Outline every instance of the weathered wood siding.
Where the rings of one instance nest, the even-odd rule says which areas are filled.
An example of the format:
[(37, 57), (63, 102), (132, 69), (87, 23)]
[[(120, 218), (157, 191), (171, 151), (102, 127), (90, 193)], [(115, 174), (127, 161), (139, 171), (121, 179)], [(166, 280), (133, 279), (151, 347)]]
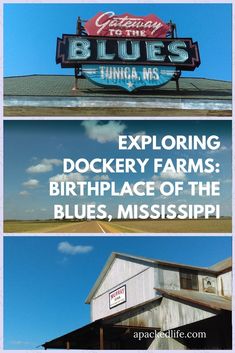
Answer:
[(161, 298), (159, 298), (159, 299), (153, 302), (148, 303), (140, 307), (139, 307), (132, 311), (124, 313), (117, 317), (111, 318), (108, 322), (109, 324), (123, 326), (121, 325), (128, 326), (134, 326), (143, 328), (144, 327), (160, 328), (161, 325), (159, 311), (160, 310)]
[(155, 287), (157, 288), (161, 288), (179, 290), (180, 288), (180, 283), (179, 270), (171, 267), (162, 266), (158, 266), (158, 268), (156, 268), (155, 277)]
[[(154, 267), (149, 267), (149, 263), (138, 263), (118, 258), (114, 260), (114, 261), (110, 269), (104, 279), (100, 287), (99, 287), (92, 300), (92, 304), (91, 308), (92, 312), (92, 321), (96, 320), (102, 317), (104, 317), (144, 302), (155, 297), (154, 282)], [(111, 309), (109, 307), (109, 293), (124, 284), (126, 284), (127, 301)]]
[(148, 350), (187, 350), (187, 347), (181, 343), (174, 339), (170, 338), (162, 338), (158, 337), (153, 340), (148, 348)]
[(188, 324), (205, 319), (216, 315), (214, 313), (197, 308), (190, 305), (185, 304), (172, 300), (165, 298), (163, 298), (160, 308), (160, 314), (162, 326), (162, 331), (179, 327)]
[[(180, 278), (179, 269), (171, 267), (159, 265), (142, 260), (134, 260), (123, 258), (119, 255), (113, 262), (96, 292), (91, 302), (91, 320), (93, 321), (113, 314), (145, 302), (156, 297), (156, 292), (153, 288), (160, 288), (176, 290), (180, 290)], [(165, 305), (162, 306), (162, 317), (165, 327), (176, 327), (207, 318), (211, 316), (211, 314), (200, 309), (196, 309), (190, 306), (179, 303), (175, 301), (168, 301), (164, 300)], [(212, 293), (224, 296), (231, 296), (231, 272), (223, 274), (217, 278), (214, 276), (205, 272), (199, 272), (198, 276), (199, 292), (205, 292)], [(126, 302), (119, 305), (111, 309), (109, 307), (109, 293), (126, 284)], [(203, 280), (205, 278), (213, 283), (214, 287), (205, 290)]]
[(114, 288), (118, 285), (120, 285), (132, 277), (135, 276), (148, 268), (149, 268), (149, 263), (145, 262), (139, 262), (127, 260), (123, 258), (119, 257), (117, 257), (112, 264), (109, 269), (109, 270), (103, 280), (96, 292), (95, 297), (102, 295), (102, 294), (108, 290), (109, 291)]
[[(178, 290), (180, 290), (180, 276), (179, 269), (170, 267), (162, 266), (158, 266), (158, 267), (155, 274), (155, 287), (160, 288)], [(205, 272), (199, 272), (198, 275), (198, 282), (199, 292), (217, 293), (217, 285), (216, 276), (214, 276), (210, 274), (209, 275)], [(203, 279), (206, 279), (215, 285), (215, 289), (210, 288), (206, 289), (204, 287)]]
[(218, 295), (220, 295), (230, 297), (232, 296), (232, 273), (231, 271), (220, 275), (217, 277)]

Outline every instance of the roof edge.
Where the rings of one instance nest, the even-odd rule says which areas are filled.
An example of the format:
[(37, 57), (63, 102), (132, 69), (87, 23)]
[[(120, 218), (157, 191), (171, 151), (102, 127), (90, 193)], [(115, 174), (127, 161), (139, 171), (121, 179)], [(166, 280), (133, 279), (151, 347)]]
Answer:
[[(23, 75), (22, 73), (22, 75), (4, 76), (3, 79), (14, 78), (20, 78), (35, 77), (39, 76), (44, 77), (61, 77), (65, 76), (69, 77), (73, 77), (75, 76), (71, 74), (67, 75), (69, 74), (27, 74)], [(182, 79), (190, 79), (203, 80), (214, 81), (218, 81), (222, 82), (231, 83), (232, 85), (232, 80), (225, 80), (214, 78), (196, 77), (187, 77), (181, 76)], [(81, 78), (80, 76), (79, 78)]]
[(98, 287), (102, 280), (105, 276), (110, 266), (116, 257), (116, 253), (114, 252), (112, 252), (110, 256), (108, 258), (104, 266), (95, 283), (91, 289), (87, 297), (86, 298), (85, 302), (86, 304), (90, 304), (91, 300), (95, 293)]
[(169, 299), (177, 300), (181, 300), (192, 304), (201, 306), (205, 308), (205, 307), (211, 310), (214, 310), (219, 312), (223, 310), (231, 311), (232, 311), (232, 307), (230, 310), (229, 309), (221, 308), (215, 307), (217, 306), (212, 303), (208, 304), (210, 303), (201, 302), (198, 300), (194, 299), (191, 297), (186, 297), (182, 295), (179, 294), (181, 293), (176, 293), (179, 291), (175, 290), (174, 290), (173, 294), (171, 289), (171, 291), (160, 288), (154, 288), (160, 295)]
[(85, 301), (86, 304), (90, 304), (91, 301), (99, 286), (109, 269), (114, 260), (118, 257), (122, 257), (131, 259), (136, 260), (148, 262), (152, 264), (154, 264), (173, 267), (178, 268), (183, 268), (197, 271), (201, 271), (212, 274), (217, 275), (221, 274), (223, 272), (215, 270), (210, 267), (193, 266), (189, 265), (172, 262), (160, 260), (149, 258), (122, 253), (116, 252), (112, 252), (105, 264), (95, 283), (91, 289)]

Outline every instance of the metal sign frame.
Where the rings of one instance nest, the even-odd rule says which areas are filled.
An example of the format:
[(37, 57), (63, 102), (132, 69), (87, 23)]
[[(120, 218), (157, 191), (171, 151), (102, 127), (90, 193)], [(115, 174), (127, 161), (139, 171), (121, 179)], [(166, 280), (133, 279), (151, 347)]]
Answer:
[[(61, 65), (64, 68), (73, 68), (77, 65), (84, 64), (102, 64), (109, 65), (107, 64), (142, 65), (150, 65), (154, 66), (158, 65), (165, 66), (174, 66), (178, 69), (185, 70), (193, 70), (200, 65), (200, 57), (197, 42), (193, 42), (191, 38), (159, 38), (161, 39), (149, 38), (145, 39), (136, 37), (132, 38), (106, 37), (89, 36), (85, 37), (83, 36), (63, 34), (62, 39), (57, 38), (57, 42), (56, 63)], [(82, 59), (74, 60), (69, 58), (69, 41), (74, 38), (75, 39), (86, 39), (90, 44), (90, 57), (83, 60)], [(140, 49), (140, 58), (133, 60), (124, 60), (119, 58), (117, 53), (115, 50), (117, 47), (117, 42), (126, 42), (127, 47), (130, 42), (139, 44)], [(185, 45), (185, 50), (188, 54), (188, 59), (182, 63), (175, 61), (170, 61), (169, 57), (171, 53), (172, 55), (178, 57), (174, 53), (168, 52), (168, 46), (177, 41), (182, 41)], [(145, 46), (155, 42), (161, 42), (163, 45), (161, 55), (165, 56), (164, 61), (158, 61), (148, 60)], [(114, 52), (115, 57), (111, 60), (100, 60), (96, 58), (97, 41), (105, 40), (106, 44), (111, 51)]]
[[(78, 84), (78, 79), (84, 79), (86, 78), (82, 72), (82, 65), (79, 63), (77, 63), (72, 66), (73, 68), (74, 66), (75, 85), (73, 89), (75, 91), (79, 89)], [(76, 30), (76, 35), (78, 36), (85, 37), (89, 37), (86, 32), (85, 27), (84, 29), (83, 23), (87, 22), (87, 20), (83, 20), (79, 17), (77, 17)], [(172, 34), (167, 38), (174, 38), (178, 39), (177, 32), (177, 27), (175, 23), (174, 23), (170, 20), (168, 24), (171, 28), (170, 33)], [(180, 90), (179, 83), (179, 79), (181, 75), (181, 69), (182, 68), (178, 67), (178, 71), (177, 69), (174, 76), (171, 80), (176, 82), (176, 90), (178, 91)], [(199, 51), (197, 51), (198, 55), (198, 67), (200, 64), (200, 58)], [(57, 60), (57, 52), (56, 54), (56, 62)], [(60, 38), (56, 39), (60, 41)], [(196, 43), (192, 43), (197, 45), (197, 41)], [(187, 38), (190, 39), (192, 38)]]
[[(111, 292), (109, 292), (109, 309), (112, 309), (126, 302), (127, 302), (127, 295), (126, 284), (123, 285), (117, 288)], [(110, 304), (110, 295), (116, 291), (124, 287), (125, 289), (125, 298), (123, 302), (122, 300), (122, 302), (112, 306)]]

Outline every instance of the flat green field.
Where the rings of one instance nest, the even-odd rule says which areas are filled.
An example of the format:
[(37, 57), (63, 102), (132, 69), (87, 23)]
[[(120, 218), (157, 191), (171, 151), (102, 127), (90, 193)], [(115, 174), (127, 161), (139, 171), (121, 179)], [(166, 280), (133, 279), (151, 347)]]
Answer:
[(148, 220), (143, 221), (133, 220), (105, 222), (101, 221), (68, 222), (60, 221), (4, 221), (4, 232), (7, 233), (232, 233), (232, 222), (231, 218), (223, 218), (221, 219), (212, 219), (204, 220), (206, 219), (192, 220)]

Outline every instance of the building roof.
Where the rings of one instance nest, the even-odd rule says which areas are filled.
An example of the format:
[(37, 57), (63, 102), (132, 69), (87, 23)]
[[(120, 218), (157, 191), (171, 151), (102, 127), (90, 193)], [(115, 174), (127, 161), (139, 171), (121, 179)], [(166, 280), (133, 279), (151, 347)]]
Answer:
[(74, 86), (74, 76), (56, 75), (31, 75), (25, 76), (8, 77), (4, 78), (4, 96), (54, 96), (69, 97), (80, 96), (88, 93), (91, 95), (97, 95), (101, 94), (107, 96), (114, 95), (124, 95), (139, 96), (140, 92), (145, 91), (148, 96), (156, 97), (156, 95), (164, 97), (175, 96), (175, 97), (180, 96), (186, 98), (197, 99), (197, 98), (220, 99), (232, 99), (232, 86), (231, 82), (201, 78), (179, 78), (180, 91), (176, 92), (176, 86), (175, 82), (171, 81), (165, 85), (159, 88), (142, 88), (131, 94), (118, 87), (109, 87), (108, 90), (103, 87), (94, 84), (86, 79), (78, 79), (79, 90), (75, 92), (71, 90)]
[[(142, 311), (144, 307), (148, 307), (149, 304), (152, 304), (162, 299), (162, 296), (157, 296), (157, 297), (142, 303), (120, 311), (100, 319), (94, 321), (80, 328), (70, 332), (66, 334), (56, 338), (41, 345), (45, 348), (66, 348), (66, 342), (70, 342), (71, 346), (70, 348), (84, 348), (84, 342), (96, 339), (97, 329), (105, 327), (106, 331), (109, 330), (108, 334), (111, 339), (111, 335), (116, 331), (119, 330), (119, 334), (121, 333), (125, 333), (126, 329), (126, 325), (119, 325), (114, 323), (113, 319), (117, 319), (122, 318), (124, 314), (129, 314), (138, 310)], [(159, 330), (160, 332), (160, 327), (128, 326), (129, 330), (131, 329), (145, 331)], [(90, 348), (89, 346), (89, 342), (87, 344), (86, 348)], [(79, 347), (80, 343), (82, 345)]]
[(78, 90), (74, 90), (75, 80), (74, 76), (46, 75), (31, 75), (29, 76), (8, 77), (4, 78), (4, 106), (12, 109), (15, 107), (32, 107), (63, 108), (106, 107), (111, 109), (113, 107), (126, 108), (167, 109), (204, 111), (219, 111), (226, 112), (230, 115), (232, 108), (232, 86), (231, 82), (199, 78), (179, 78), (180, 91), (176, 91), (176, 84), (173, 80), (161, 87), (151, 88), (142, 88), (130, 93), (118, 87), (104, 87), (95, 85), (86, 79), (78, 78)]
[(218, 269), (214, 269), (210, 267), (205, 267), (193, 266), (189, 265), (155, 259), (138, 256), (131, 255), (123, 253), (113, 252), (109, 257), (104, 267), (87, 297), (85, 302), (90, 304), (91, 299), (92, 299), (101, 283), (113, 262), (117, 257), (131, 261), (135, 261), (148, 262), (149, 264), (161, 266), (165, 266), (177, 268), (181, 268), (198, 271), (202, 271), (206, 273), (211, 274), (218, 275), (226, 270), (229, 270), (231, 265), (231, 258), (224, 260), (224, 264), (223, 268), (221, 265), (222, 270)]
[(191, 290), (172, 290), (159, 288), (155, 288), (159, 294), (163, 296), (164, 297), (175, 300), (182, 300), (186, 302), (190, 305), (192, 304), (197, 305), (204, 307), (208, 309), (217, 310), (224, 310), (231, 311), (232, 309), (232, 304), (231, 299), (213, 294), (205, 293), (200, 292)]
[[(99, 341), (99, 330), (101, 327), (105, 327), (105, 335), (111, 339), (114, 335), (118, 340), (122, 334), (127, 334), (126, 326), (119, 325), (117, 320), (113, 320), (114, 318), (121, 319), (126, 314), (140, 310), (142, 311), (144, 307), (148, 308), (148, 305), (158, 301), (165, 297), (172, 300), (182, 301), (189, 305), (195, 305), (203, 308), (204, 309), (215, 311), (215, 314), (219, 314), (221, 310), (231, 311), (231, 300), (216, 295), (185, 290), (166, 290), (156, 288), (156, 289), (160, 295), (152, 299), (145, 302), (123, 310), (103, 318), (99, 319), (80, 328), (42, 344), (45, 349), (50, 348), (59, 348), (64, 349), (68, 348), (67, 344), (69, 343), (69, 348), (72, 349), (84, 348), (89, 349), (93, 346), (94, 350), (94, 344)], [(161, 330), (161, 327), (146, 327), (142, 326), (128, 326), (128, 330), (129, 334), (132, 334), (132, 330), (136, 331), (138, 330), (143, 331)], [(99, 349), (98, 345), (96, 349)]]
[[(93, 322), (74, 331), (66, 334), (44, 343), (40, 345), (46, 349), (70, 349), (93, 350), (108, 349), (104, 347), (102, 349), (100, 346), (100, 329), (104, 328), (104, 336), (105, 342), (118, 342), (121, 340), (134, 340), (133, 333), (136, 332), (150, 332), (161, 331), (157, 328), (140, 327), (136, 326), (132, 327), (133, 326), (115, 325), (107, 325), (103, 326), (102, 322)], [(141, 347), (139, 340), (136, 344), (136, 349), (140, 349)]]
[(232, 269), (232, 257), (231, 257), (229, 258), (228, 258), (217, 263), (211, 266), (210, 269), (215, 270), (213, 271), (217, 271), (221, 273), (225, 272), (230, 269)]

